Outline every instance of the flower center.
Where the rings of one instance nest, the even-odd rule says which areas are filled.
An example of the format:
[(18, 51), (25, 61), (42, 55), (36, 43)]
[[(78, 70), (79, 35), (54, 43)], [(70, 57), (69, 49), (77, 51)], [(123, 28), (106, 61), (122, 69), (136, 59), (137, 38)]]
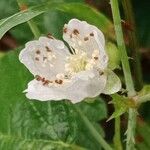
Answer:
[(72, 55), (67, 58), (67, 62), (65, 66), (65, 71), (71, 74), (77, 73), (81, 71), (88, 70), (90, 70), (97, 66), (99, 61), (99, 52), (98, 50), (94, 50), (92, 54), (92, 57), (90, 58), (89, 59), (86, 52), (76, 50), (76, 53)]
[(75, 73), (85, 70), (88, 60), (87, 55), (85, 52), (81, 52), (80, 54), (78, 53), (75, 54), (70, 56), (67, 58), (67, 62), (65, 66), (66, 73), (67, 72), (68, 72), (72, 74), (73, 73)]

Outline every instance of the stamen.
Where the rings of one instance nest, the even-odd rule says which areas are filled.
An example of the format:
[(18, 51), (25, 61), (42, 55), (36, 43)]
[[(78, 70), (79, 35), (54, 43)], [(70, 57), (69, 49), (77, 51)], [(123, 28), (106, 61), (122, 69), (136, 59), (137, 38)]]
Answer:
[(60, 80), (55, 80), (55, 83), (60, 84), (64, 83), (63, 82), (63, 80), (59, 79)]
[(76, 29), (74, 29), (73, 32), (73, 34), (77, 35), (78, 33), (79, 35), (79, 31)]
[(47, 57), (43, 57), (43, 61), (46, 61)]
[(88, 41), (89, 39), (90, 38), (86, 37), (85, 36), (84, 41)]
[(40, 54), (40, 50), (38, 50), (37, 49), (36, 54)]
[(48, 38), (53, 39), (54, 39), (54, 38), (51, 33), (48, 33), (47, 36)]
[(94, 36), (94, 33), (90, 33), (90, 36)]
[(37, 81), (41, 81), (42, 77), (41, 77), (38, 75), (36, 75), (35, 78)]
[(95, 60), (98, 60), (98, 57), (94, 57)]
[(66, 26), (63, 30), (64, 33), (67, 33), (67, 29)]
[(72, 38), (72, 34), (70, 34), (70, 38)]
[(39, 61), (39, 58), (37, 57), (34, 58), (36, 59), (34, 60)]
[(52, 50), (47, 46), (45, 46), (47, 52), (52, 52)]

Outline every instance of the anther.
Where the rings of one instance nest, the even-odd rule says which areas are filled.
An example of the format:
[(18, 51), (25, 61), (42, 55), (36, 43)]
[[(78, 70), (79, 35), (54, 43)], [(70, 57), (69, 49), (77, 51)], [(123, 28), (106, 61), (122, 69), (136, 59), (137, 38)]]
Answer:
[(48, 38), (53, 39), (54, 39), (54, 38), (51, 33), (48, 33), (47, 36)]
[(90, 33), (90, 36), (94, 36), (94, 33)]
[(99, 71), (99, 74), (100, 76), (104, 74), (104, 72)]
[(73, 32), (73, 34), (77, 35), (78, 33), (79, 35), (79, 31), (76, 29), (74, 29)]
[(45, 46), (47, 52), (51, 52), (52, 50), (47, 46)]
[(64, 33), (67, 33), (67, 29), (66, 26), (63, 30)]
[(95, 60), (98, 60), (98, 57), (94, 57)]
[(36, 54), (40, 54), (40, 50), (38, 50), (37, 49)]
[(48, 57), (43, 57), (43, 61), (45, 61), (47, 58)]
[(63, 82), (63, 80), (55, 80), (55, 83), (60, 84), (64, 83)]
[(34, 58), (36, 59), (34, 60), (39, 61), (39, 58), (37, 57)]
[(41, 81), (42, 79), (43, 78), (38, 75), (36, 75), (35, 78), (37, 81)]
[(49, 80), (45, 80), (43, 83), (43, 85), (47, 85), (51, 82)]
[(85, 36), (84, 41), (88, 41), (89, 39), (90, 38), (86, 37)]

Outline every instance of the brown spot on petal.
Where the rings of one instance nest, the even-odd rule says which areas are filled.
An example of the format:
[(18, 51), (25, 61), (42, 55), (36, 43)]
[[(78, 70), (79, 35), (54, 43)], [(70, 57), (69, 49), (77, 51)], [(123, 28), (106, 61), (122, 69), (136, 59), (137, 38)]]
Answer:
[(94, 36), (94, 33), (90, 33), (90, 36)]
[(76, 29), (74, 29), (73, 32), (73, 34), (77, 35), (78, 33), (79, 35), (79, 31)]
[(60, 84), (64, 83), (63, 82), (63, 80), (62, 80), (58, 79), (60, 80), (55, 80), (55, 83)]
[(85, 36), (84, 41), (88, 41), (89, 39), (90, 38), (86, 37)]

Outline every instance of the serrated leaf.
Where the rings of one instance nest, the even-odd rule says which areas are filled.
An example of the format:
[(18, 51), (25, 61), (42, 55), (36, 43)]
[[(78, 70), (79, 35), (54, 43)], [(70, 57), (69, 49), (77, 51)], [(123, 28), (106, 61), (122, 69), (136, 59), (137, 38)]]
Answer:
[(115, 112), (113, 112), (113, 113), (109, 118), (107, 121), (111, 121), (110, 120), (117, 117), (121, 115), (127, 111), (129, 107), (127, 104), (128, 99), (124, 97), (117, 94), (113, 94), (115, 95), (111, 95), (112, 99), (113, 99), (112, 102), (113, 103), (115, 108)]

